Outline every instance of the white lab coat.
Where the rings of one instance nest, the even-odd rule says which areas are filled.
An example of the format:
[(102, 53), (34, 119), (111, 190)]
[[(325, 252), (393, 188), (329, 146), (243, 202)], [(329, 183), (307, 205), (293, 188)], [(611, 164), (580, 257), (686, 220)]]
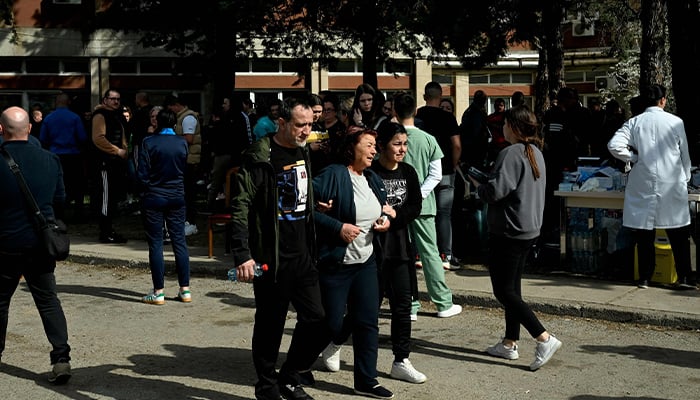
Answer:
[[(656, 228), (675, 228), (690, 225), (690, 218), (687, 189), (687, 183), (691, 177), (691, 164), (683, 121), (674, 115), (664, 111), (661, 107), (653, 106), (648, 108), (641, 114), (627, 121), (614, 135), (607, 146), (613, 156), (625, 162), (631, 161), (633, 166), (629, 174), (625, 194), (623, 214), (623, 225), (630, 228), (650, 230)], [(632, 148), (636, 149), (637, 155), (632, 152)]]

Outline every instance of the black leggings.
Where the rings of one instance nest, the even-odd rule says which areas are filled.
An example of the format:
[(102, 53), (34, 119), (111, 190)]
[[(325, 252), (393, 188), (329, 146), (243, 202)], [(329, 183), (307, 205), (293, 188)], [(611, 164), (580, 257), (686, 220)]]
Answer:
[(503, 306), (505, 310), (505, 338), (511, 340), (519, 340), (521, 323), (533, 338), (539, 337), (546, 330), (532, 311), (522, 298), (521, 293), (521, 280), (527, 258), (537, 238), (528, 240), (519, 240), (491, 234), (489, 238), (489, 249), (490, 253), (489, 270), (494, 295)]

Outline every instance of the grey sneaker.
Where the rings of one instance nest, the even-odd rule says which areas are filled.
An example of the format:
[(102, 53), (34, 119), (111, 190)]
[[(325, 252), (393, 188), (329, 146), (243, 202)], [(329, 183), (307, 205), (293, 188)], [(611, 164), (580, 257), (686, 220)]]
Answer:
[(56, 385), (62, 385), (68, 382), (72, 375), (71, 370), (70, 364), (67, 362), (58, 362), (53, 365), (52, 370), (49, 374), (48, 381)]
[(490, 355), (510, 360), (515, 360), (519, 358), (518, 348), (516, 344), (511, 347), (506, 347), (503, 342), (499, 342), (492, 346), (488, 347), (486, 351)]
[(427, 379), (426, 375), (425, 375), (414, 368), (408, 358), (404, 358), (401, 362), (393, 362), (390, 374), (391, 377), (397, 379), (416, 384), (424, 383)]
[(327, 370), (331, 372), (335, 372), (339, 371), (340, 367), (340, 355), (341, 345), (337, 345), (332, 342), (322, 351), (322, 359), (323, 363)]
[(558, 349), (562, 346), (562, 342), (552, 335), (550, 335), (548, 342), (537, 342), (535, 352), (535, 361), (530, 365), (530, 369), (534, 371), (538, 369), (548, 362)]

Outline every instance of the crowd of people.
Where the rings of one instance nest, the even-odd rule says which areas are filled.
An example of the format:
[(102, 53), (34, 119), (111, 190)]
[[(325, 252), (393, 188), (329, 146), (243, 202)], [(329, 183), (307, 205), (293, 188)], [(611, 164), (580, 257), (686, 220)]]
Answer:
[[(197, 232), (196, 215), (219, 209), (227, 170), (236, 166), (230, 197), (232, 259), (239, 281), (253, 283), (256, 308), (251, 354), (258, 379), (254, 386), (256, 399), (312, 399), (303, 388), (315, 383), (311, 368), (319, 356), (328, 372), (339, 371), (342, 346), (352, 337), (355, 394), (377, 398), (393, 399), (393, 393), (378, 381), (379, 311), (386, 297), (391, 312), (392, 378), (419, 384), (429, 379), (410, 362), (412, 321), (418, 321), (418, 269), (422, 270), (429, 299), (435, 305), (437, 318), (450, 318), (462, 312), (445, 280), (445, 272), (460, 268), (459, 254), (453, 246), (454, 206), (460, 188), (472, 191), (486, 206), (485, 247), (494, 296), (505, 309), (505, 330), (501, 340), (485, 350), (491, 356), (517, 360), (521, 324), (536, 342), (532, 371), (544, 366), (563, 344), (546, 330), (522, 298), (520, 281), (533, 247), (554, 227), (552, 195), (563, 169), (575, 166), (577, 156), (594, 156), (634, 164), (625, 197), (624, 225), (634, 231), (641, 257), (639, 287), (646, 287), (653, 271), (653, 233), (656, 228), (668, 229), (682, 288), (692, 288), (685, 186), (691, 175), (683, 122), (664, 111), (666, 89), (657, 85), (642, 91), (639, 101), (647, 106), (629, 120), (618, 103), (610, 100), (603, 109), (582, 107), (573, 88), (561, 88), (551, 109), (540, 118), (525, 104), (522, 92), (494, 101), (494, 113), (486, 114), (487, 95), (479, 90), (458, 124), (451, 99), (443, 97), (440, 83), (430, 81), (424, 88), (422, 108), (412, 94), (400, 91), (388, 97), (365, 82), (346, 100), (329, 91), (270, 102), (266, 114), (256, 118), (250, 98), (226, 97), (205, 127), (199, 114), (176, 96), (168, 96), (162, 105), (151, 105), (147, 92), (136, 93), (133, 107), (123, 106), (120, 91), (110, 87), (87, 120), (69, 109), (71, 98), (62, 92), (55, 98), (56, 109), (44, 118), (35, 137), (29, 112), (13, 106), (1, 114), (2, 151), (12, 155), (34, 189), (43, 215), (49, 220), (81, 216), (85, 194), (84, 177), (92, 178), (91, 203), (97, 215), (100, 243), (122, 244), (127, 241), (112, 225), (120, 203), (130, 194), (138, 201), (148, 244), (153, 289), (141, 299), (148, 305), (166, 304), (163, 246), (169, 240), (175, 255), (178, 285), (176, 301), (192, 302), (187, 236)], [(0, 275), (0, 356), (4, 347), (9, 301), (23, 275), (35, 297), (51, 344), (52, 382), (61, 384), (71, 378), (67, 325), (55, 290), (54, 261), (36, 251), (39, 238), (25, 212), (21, 193), (9, 167), (0, 167), (0, 183), (10, 191), (0, 201), (0, 261), (10, 272)], [(297, 320), (285, 361), (276, 369), (289, 305), (294, 306)], [(466, 167), (477, 167), (489, 176), (484, 181), (462, 174)], [(197, 198), (206, 184), (206, 205), (202, 211)], [(660, 190), (648, 191), (648, 180), (658, 181)], [(267, 264), (269, 269), (257, 277), (256, 265)]]

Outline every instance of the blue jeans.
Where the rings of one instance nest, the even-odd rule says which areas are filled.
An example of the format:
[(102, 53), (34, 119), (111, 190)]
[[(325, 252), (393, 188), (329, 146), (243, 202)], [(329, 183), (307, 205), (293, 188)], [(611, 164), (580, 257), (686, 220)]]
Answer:
[(377, 264), (373, 255), (366, 262), (359, 264), (348, 264), (320, 271), (320, 281), (322, 298), (328, 324), (332, 338), (342, 334), (344, 316), (347, 308), (348, 318), (352, 325), (352, 329), (354, 360), (354, 385), (356, 389), (366, 390), (378, 384), (377, 377), (379, 296)]
[(452, 255), (452, 226), (451, 213), (454, 199), (455, 183), (456, 174), (452, 173), (453, 174), (443, 175), (441, 182), (435, 187), (436, 203), (437, 210), (435, 218), (437, 238), (437, 244), (438, 250), (441, 255), (445, 255), (449, 259)]
[(165, 269), (163, 251), (163, 223), (165, 220), (170, 236), (172, 248), (174, 253), (179, 286), (184, 287), (189, 286), (190, 273), (189, 256), (184, 230), (184, 226), (186, 210), (184, 198), (167, 198), (146, 194), (142, 200), (142, 218), (149, 247), (149, 260), (154, 290), (164, 289), (164, 277)]
[(51, 364), (61, 361), (69, 362), (71, 349), (68, 342), (67, 322), (59, 299), (57, 295), (54, 271), (55, 267), (55, 262), (44, 257), (31, 254), (6, 254), (0, 253), (0, 313), (0, 354), (1, 356), (5, 346), (9, 307), (11, 299), (18, 286), (21, 275), (25, 279), (41, 318), (46, 336), (52, 347), (50, 354), (50, 360)]

